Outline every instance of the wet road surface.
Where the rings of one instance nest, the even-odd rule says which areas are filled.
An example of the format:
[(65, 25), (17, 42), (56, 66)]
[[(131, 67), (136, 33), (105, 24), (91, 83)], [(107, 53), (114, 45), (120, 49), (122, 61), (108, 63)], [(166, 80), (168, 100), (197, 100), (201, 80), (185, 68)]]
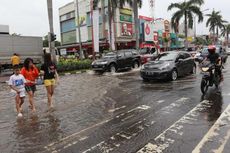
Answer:
[(21, 120), (16, 118), (14, 99), (10, 93), (6, 84), (0, 84), (0, 145), (0, 151), (5, 153), (10, 152), (51, 152), (76, 153), (80, 152), (87, 153), (131, 153), (136, 152), (140, 153), (151, 152), (171, 152), (180, 153), (221, 151), (227, 153), (230, 146), (229, 116), (230, 110), (229, 106), (230, 88), (229, 84), (230, 76), (229, 67), (227, 63), (224, 73), (225, 79), (219, 91), (216, 89), (210, 89), (207, 95), (203, 96), (200, 91), (200, 82), (201, 76), (199, 73), (182, 78), (174, 82), (155, 82), (145, 83), (140, 79), (138, 70), (129, 72), (114, 74), (96, 75), (90, 72), (82, 74), (62, 76), (60, 82), (62, 83), (56, 88), (55, 97), (55, 109), (48, 112), (47, 107), (45, 90), (43, 86), (38, 86), (35, 99), (37, 108), (37, 114), (32, 114), (28, 107), (28, 100), (24, 105), (24, 116)]

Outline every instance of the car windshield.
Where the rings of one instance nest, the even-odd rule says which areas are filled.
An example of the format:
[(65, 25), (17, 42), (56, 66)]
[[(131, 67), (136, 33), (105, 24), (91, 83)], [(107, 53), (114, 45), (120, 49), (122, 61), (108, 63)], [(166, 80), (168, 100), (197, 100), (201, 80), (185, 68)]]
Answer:
[(142, 55), (147, 54), (157, 54), (157, 53), (154, 48), (150, 49), (151, 48), (142, 48), (140, 51), (141, 56)]
[(157, 60), (162, 61), (171, 61), (175, 60), (178, 54), (176, 53), (164, 53), (160, 55), (159, 56), (157, 59)]

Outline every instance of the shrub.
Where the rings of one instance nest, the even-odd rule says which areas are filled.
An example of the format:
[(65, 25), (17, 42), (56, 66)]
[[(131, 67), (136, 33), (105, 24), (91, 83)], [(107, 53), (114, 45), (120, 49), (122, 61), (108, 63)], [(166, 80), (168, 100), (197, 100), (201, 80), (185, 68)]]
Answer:
[(58, 62), (57, 67), (58, 72), (71, 71), (78, 70), (87, 69), (91, 68), (91, 65), (92, 61), (88, 59), (83, 60), (71, 59), (62, 59)]

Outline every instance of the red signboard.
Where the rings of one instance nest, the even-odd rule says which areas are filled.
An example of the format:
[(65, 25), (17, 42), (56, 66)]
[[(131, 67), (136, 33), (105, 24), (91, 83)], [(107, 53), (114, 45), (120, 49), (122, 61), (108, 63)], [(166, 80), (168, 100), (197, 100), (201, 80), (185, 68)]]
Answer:
[(124, 36), (132, 36), (133, 32), (133, 25), (128, 23), (122, 23), (121, 26), (121, 35)]
[(146, 21), (153, 21), (155, 19), (152, 18), (140, 15), (139, 14), (139, 19), (142, 19)]
[(154, 38), (154, 42), (158, 42), (158, 33), (156, 32), (154, 32), (154, 36), (153, 40)]

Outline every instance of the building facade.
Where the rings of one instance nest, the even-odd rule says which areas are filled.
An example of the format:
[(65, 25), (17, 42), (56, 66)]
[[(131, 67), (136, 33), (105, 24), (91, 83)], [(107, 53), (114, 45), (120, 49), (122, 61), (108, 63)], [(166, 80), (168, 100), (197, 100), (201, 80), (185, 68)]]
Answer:
[[(78, 0), (79, 12), (79, 21), (77, 21), (77, 5), (76, 0), (67, 4), (59, 9), (59, 14), (61, 37), (61, 41), (62, 45), (61, 49), (66, 49), (67, 52), (77, 52), (79, 49), (78, 26), (80, 26), (82, 47), (88, 54), (92, 54), (92, 27), (91, 18), (92, 6), (91, 0)], [(122, 8), (116, 8), (115, 10), (114, 19), (112, 25), (112, 30), (114, 37), (115, 45), (117, 49), (125, 48), (129, 48), (135, 46), (134, 21), (133, 12), (131, 7), (127, 4)], [(97, 8), (99, 11), (99, 36), (100, 50), (109, 50), (109, 33), (110, 35), (109, 29), (108, 6), (108, 0), (101, 0)]]

